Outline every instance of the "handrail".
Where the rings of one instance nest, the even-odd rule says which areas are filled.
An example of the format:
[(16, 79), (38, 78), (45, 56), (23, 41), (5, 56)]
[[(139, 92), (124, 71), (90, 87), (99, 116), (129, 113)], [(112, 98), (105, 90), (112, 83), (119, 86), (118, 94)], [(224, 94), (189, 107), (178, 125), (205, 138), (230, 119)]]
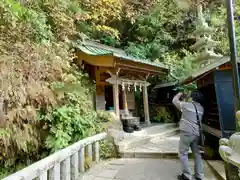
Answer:
[(105, 139), (107, 135), (106, 133), (101, 133), (85, 139), (81, 140), (66, 148), (58, 151), (51, 155), (25, 168), (11, 175), (6, 177), (1, 180), (32, 180), (36, 178), (40, 180), (60, 180), (60, 176), (62, 180), (78, 180), (79, 174), (85, 172), (84, 164), (85, 162), (85, 147), (87, 147), (87, 153), (89, 157), (93, 159), (93, 161), (98, 162), (100, 157), (99, 156), (99, 141)]

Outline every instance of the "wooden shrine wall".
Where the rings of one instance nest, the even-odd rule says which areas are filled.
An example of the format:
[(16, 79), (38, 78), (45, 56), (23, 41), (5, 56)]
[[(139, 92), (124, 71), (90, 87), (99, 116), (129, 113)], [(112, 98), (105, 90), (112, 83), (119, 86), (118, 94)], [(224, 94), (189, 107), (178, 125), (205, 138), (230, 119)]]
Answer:
[(105, 110), (105, 91), (104, 87), (106, 86), (102, 85), (96, 85), (96, 109), (99, 110)]
[(210, 73), (208, 74), (204, 76), (204, 75), (197, 80), (197, 84), (198, 88), (199, 88), (212, 84), (214, 84), (213, 73)]
[(135, 108), (135, 98), (134, 91), (128, 91), (127, 94), (127, 99), (128, 109), (130, 110), (134, 110)]
[[(97, 85), (96, 88), (96, 109), (99, 110), (106, 110), (106, 106), (105, 102), (106, 104), (105, 95), (105, 85), (104, 85), (100, 84), (102, 85)], [(127, 94), (127, 99), (128, 109), (131, 110), (135, 110), (135, 96), (134, 91), (128, 91)], [(119, 96), (119, 102), (122, 101), (123, 101), (122, 96)], [(119, 86), (119, 90), (121, 91), (121, 89)]]

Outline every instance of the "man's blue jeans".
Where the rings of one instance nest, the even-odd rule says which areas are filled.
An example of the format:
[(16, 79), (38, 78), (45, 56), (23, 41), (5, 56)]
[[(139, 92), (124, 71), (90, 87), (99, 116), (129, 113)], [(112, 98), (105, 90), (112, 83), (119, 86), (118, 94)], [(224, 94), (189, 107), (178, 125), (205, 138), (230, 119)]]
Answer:
[(179, 156), (182, 166), (182, 171), (184, 175), (190, 179), (192, 178), (191, 170), (190, 169), (188, 163), (188, 155), (189, 147), (190, 147), (194, 156), (195, 170), (195, 177), (202, 179), (204, 178), (203, 171), (203, 167), (202, 160), (199, 147), (198, 148), (199, 136), (192, 135), (188, 133), (184, 132), (180, 132), (179, 151)]

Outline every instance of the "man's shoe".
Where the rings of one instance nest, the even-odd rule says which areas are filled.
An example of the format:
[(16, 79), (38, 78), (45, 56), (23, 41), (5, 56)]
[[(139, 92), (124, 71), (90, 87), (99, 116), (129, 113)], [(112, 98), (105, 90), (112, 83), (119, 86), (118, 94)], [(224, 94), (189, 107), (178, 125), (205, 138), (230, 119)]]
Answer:
[(180, 174), (177, 178), (179, 179), (177, 180), (191, 180), (188, 178), (183, 174), (181, 175)]

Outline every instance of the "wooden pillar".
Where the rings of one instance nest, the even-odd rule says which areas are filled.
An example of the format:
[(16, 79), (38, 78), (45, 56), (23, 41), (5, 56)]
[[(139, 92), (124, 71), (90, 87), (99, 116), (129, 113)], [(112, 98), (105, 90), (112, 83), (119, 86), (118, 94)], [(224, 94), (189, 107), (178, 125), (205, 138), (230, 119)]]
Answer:
[(104, 84), (102, 84), (100, 80), (101, 76), (101, 74), (99, 68), (100, 67), (95, 67), (96, 81), (96, 93), (95, 102), (96, 110), (106, 110), (105, 97), (105, 88)]
[(114, 106), (114, 110), (117, 117), (120, 118), (119, 105), (119, 88), (118, 81), (115, 81), (117, 82), (113, 84), (113, 94)]
[(125, 89), (123, 91), (123, 99), (124, 111), (124, 115), (128, 116), (129, 114), (128, 106), (127, 101), (127, 93)]
[(147, 85), (145, 84), (143, 88), (143, 97), (144, 109), (145, 119), (145, 123), (149, 125), (151, 124), (149, 115), (149, 111), (148, 96)]

